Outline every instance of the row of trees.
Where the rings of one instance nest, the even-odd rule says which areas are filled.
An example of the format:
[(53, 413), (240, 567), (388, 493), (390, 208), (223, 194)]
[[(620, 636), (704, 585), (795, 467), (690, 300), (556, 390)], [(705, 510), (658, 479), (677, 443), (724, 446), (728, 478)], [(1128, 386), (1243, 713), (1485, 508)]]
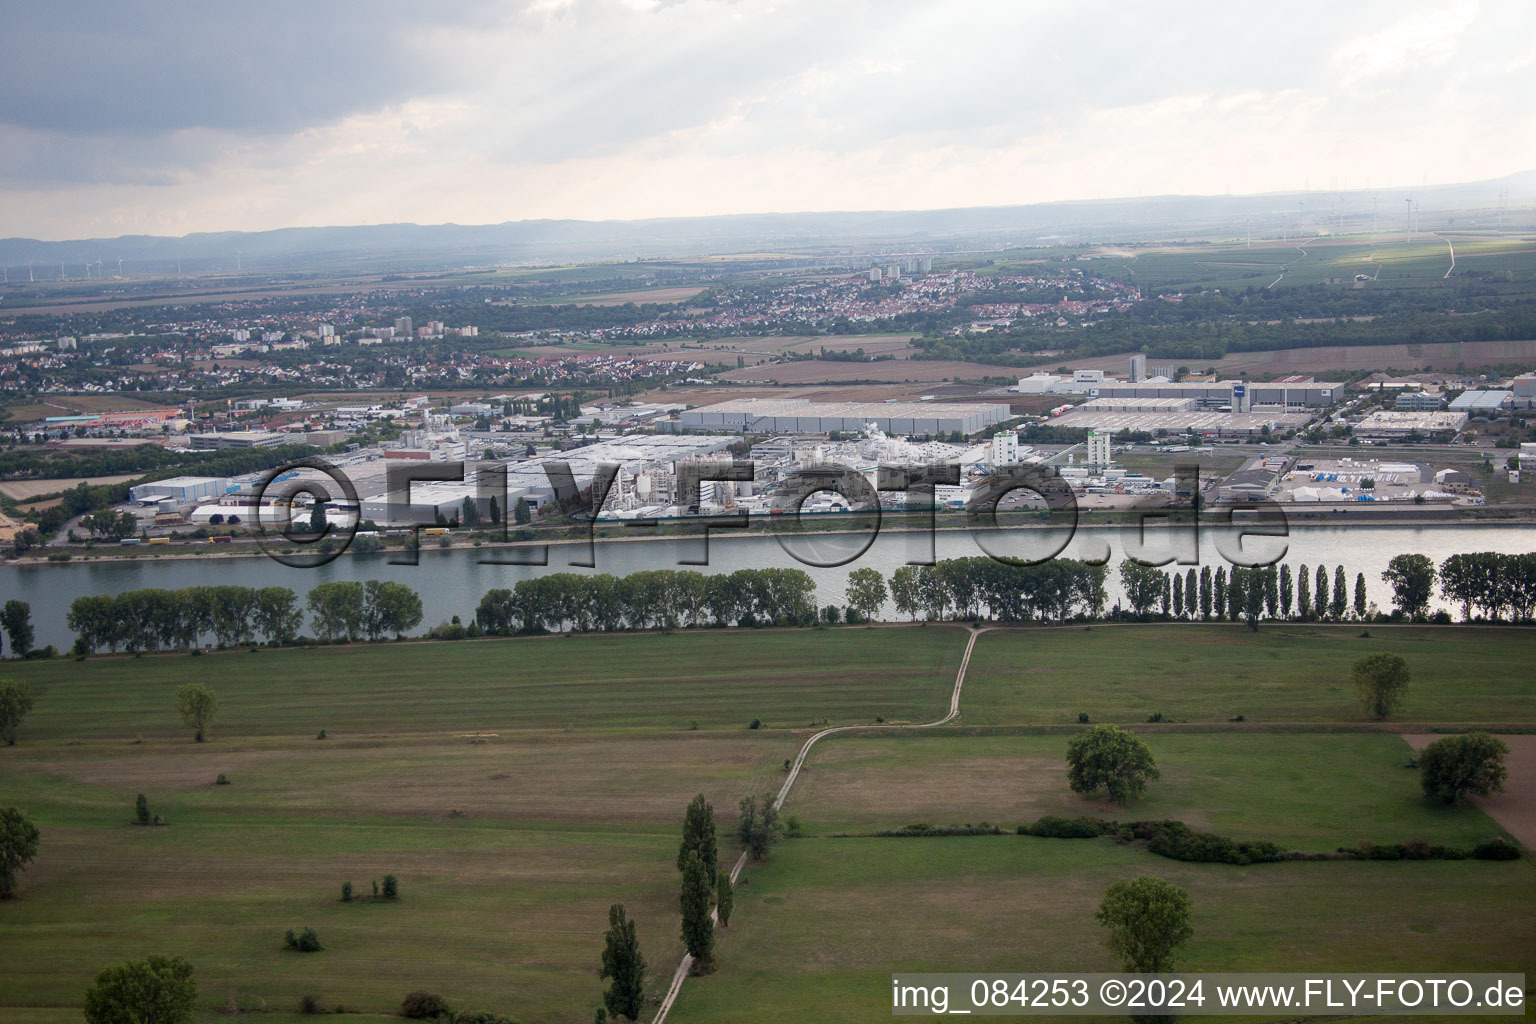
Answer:
[(1080, 617), (1096, 617), (1102, 612), (1106, 599), (1107, 567), (1064, 558), (1029, 566), (1008, 565), (986, 556), (942, 561), (932, 566), (902, 566), (890, 575), (890, 593), (897, 611), (915, 619), (919, 613), (933, 620), (950, 617), (975, 618), (985, 612), (988, 617), (1003, 621), (1064, 621)]
[(1470, 621), (1475, 616), (1491, 621), (1529, 621), (1536, 612), (1536, 553), (1506, 554), (1491, 552), (1473, 552), (1451, 555), (1437, 566), (1427, 555), (1405, 554), (1393, 557), (1382, 577), (1393, 589), (1395, 609), (1402, 615), (1413, 620), (1425, 617), (1437, 583), (1441, 594), (1447, 601), (1460, 607), (1464, 618)]
[(558, 573), (519, 581), (512, 589), (498, 588), (486, 592), (476, 610), (476, 622), (483, 633), (496, 634), (659, 628), (708, 625), (810, 625), (816, 621), (815, 583), (802, 569), (745, 569), (713, 576), (691, 571), (656, 570), (637, 572), (623, 577)]
[[(100, 650), (138, 652), (195, 647), (202, 637), (212, 636), (221, 645), (253, 644), (258, 637), (271, 644), (287, 644), (298, 638), (305, 617), (294, 592), (286, 587), (255, 588), (225, 585), (192, 587), (176, 590), (153, 588), (125, 591), (116, 595), (86, 595), (73, 600), (66, 617), (67, 625), (77, 634), (76, 653), (90, 654)], [(404, 634), (422, 622), (422, 601), (416, 592), (403, 584), (372, 580), (365, 582), (338, 582), (318, 585), (309, 592), (307, 603), (316, 637), (330, 642)]]
[(1120, 577), (1129, 611), (1140, 618), (1155, 614), (1174, 619), (1247, 621), (1255, 625), (1260, 618), (1339, 621), (1366, 617), (1370, 610), (1364, 573), (1357, 573), (1352, 590), (1343, 566), (1336, 566), (1331, 576), (1325, 566), (1319, 564), (1313, 573), (1305, 564), (1295, 573), (1289, 565), (1254, 568), (1234, 566), (1229, 573), (1224, 566), (1168, 572), (1127, 558), (1120, 566)]

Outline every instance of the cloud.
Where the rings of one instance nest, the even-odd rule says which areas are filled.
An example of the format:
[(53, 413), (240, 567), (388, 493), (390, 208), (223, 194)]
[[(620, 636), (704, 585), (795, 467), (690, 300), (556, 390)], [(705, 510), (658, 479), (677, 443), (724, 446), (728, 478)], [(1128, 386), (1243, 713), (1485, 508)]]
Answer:
[(407, 220), (485, 222), (531, 217), (624, 217), (771, 210), (961, 206), (1112, 195), (1290, 188), (1313, 183), (1490, 177), (1536, 164), (1532, 8), (1367, 1), (1359, 4), (1126, 6), (1108, 9), (1002, 2), (925, 3), (855, 0), (832, 7), (812, 0), (537, 0), (512, 6), (342, 2), (307, 6), (288, 1), (272, 5), (72, 5), (16, 9), (0, 71), (0, 147), (13, 156), (0, 167), (11, 232), (52, 236)]

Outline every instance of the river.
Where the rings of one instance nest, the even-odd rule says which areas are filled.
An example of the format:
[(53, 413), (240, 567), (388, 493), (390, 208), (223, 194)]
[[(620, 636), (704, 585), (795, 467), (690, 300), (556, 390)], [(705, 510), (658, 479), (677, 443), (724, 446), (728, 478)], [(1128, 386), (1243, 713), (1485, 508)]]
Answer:
[[(197, 585), (232, 583), (249, 586), (287, 585), (302, 596), (316, 583), (373, 579), (401, 581), (419, 591), (424, 603), (423, 630), (458, 615), (468, 623), (483, 592), (494, 587), (510, 587), (519, 579), (550, 572), (605, 572), (621, 575), (644, 569), (675, 568), (718, 573), (744, 568), (803, 568), (817, 583), (819, 604), (843, 604), (847, 574), (855, 568), (872, 567), (886, 574), (924, 553), (927, 541), (923, 533), (883, 532), (862, 556), (843, 566), (825, 569), (803, 564), (785, 551), (775, 537), (711, 535), (708, 565), (679, 565), (679, 558), (699, 556), (699, 539), (669, 539), (595, 544), (595, 568), (571, 567), (569, 561), (586, 557), (586, 544), (550, 545), (547, 567), (481, 564), (482, 559), (521, 557), (516, 549), (459, 547), (439, 550), (426, 543), (417, 566), (389, 564), (390, 554), (348, 555), (315, 569), (292, 568), (266, 558), (154, 559), (111, 559), (94, 562), (0, 567), (0, 598), (18, 597), (31, 603), (37, 646), (52, 645), (65, 650), (74, 640), (64, 621), (74, 597), (151, 587), (173, 589)], [(1345, 565), (1352, 593), (1355, 573), (1364, 572), (1371, 601), (1389, 608), (1390, 592), (1380, 575), (1390, 559), (1399, 553), (1423, 553), (1437, 562), (1454, 553), (1483, 550), (1516, 553), (1536, 550), (1536, 526), (1469, 525), (1416, 527), (1372, 526), (1336, 527), (1292, 526), (1288, 538), (1248, 538), (1243, 549), (1268, 553), (1278, 543), (1286, 549), (1284, 561), (1294, 566)], [(1110, 557), (1112, 568), (1126, 552), (1125, 535), (1118, 526), (1080, 528), (1063, 554), (1070, 557)], [(971, 533), (941, 530), (933, 541), (940, 559), (984, 555)], [(1014, 552), (1044, 553), (1047, 533), (1034, 530), (990, 533), (989, 546), (1005, 545)], [(1202, 525), (1198, 541), (1201, 563), (1226, 564), (1217, 542), (1230, 547), (1232, 530)], [(1148, 531), (1147, 550), (1166, 549), (1171, 536), (1190, 537), (1186, 529)], [(865, 537), (800, 538), (823, 548), (864, 543)], [(1109, 577), (1110, 606), (1121, 596), (1116, 572)]]

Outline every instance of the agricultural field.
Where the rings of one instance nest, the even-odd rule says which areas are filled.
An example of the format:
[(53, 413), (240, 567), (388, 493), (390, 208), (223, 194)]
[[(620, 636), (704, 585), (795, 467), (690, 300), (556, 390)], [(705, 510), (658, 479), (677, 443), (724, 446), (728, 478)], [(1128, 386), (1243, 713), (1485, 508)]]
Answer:
[(1411, 689), (1394, 721), (1436, 726), (1532, 722), (1536, 717), (1536, 680), (1525, 668), (1536, 651), (1536, 633), (1473, 628), (1437, 629), (1373, 626), (1365, 638), (1358, 628), (1278, 625), (1253, 633), (1241, 625), (1168, 624), (994, 631), (978, 639), (966, 679), (965, 722), (969, 725), (1069, 725), (1085, 712), (1095, 721), (1134, 725), (1160, 713), (1170, 723), (1224, 724), (1242, 714), (1245, 727), (1300, 723), (1364, 726), (1370, 724), (1350, 689), (1349, 667), (1359, 657), (1385, 649), (1407, 659), (1414, 677)]
[[(1045, 814), (1181, 819), (1196, 829), (1308, 851), (1414, 839), (1465, 847), (1503, 830), (1477, 807), (1440, 808), (1421, 799), (1404, 737), (1366, 723), (1347, 687), (1348, 662), (1377, 648), (1403, 653), (1415, 676), (1397, 728), (1423, 732), (1468, 721), (1536, 725), (1536, 685), (1526, 672), (1536, 635), (1518, 629), (1337, 627), (1111, 626), (990, 630), (976, 638), (955, 726), (918, 730), (946, 709), (968, 633), (938, 626), (874, 629), (694, 631), (92, 658), (7, 664), (38, 696), (15, 747), (0, 747), (6, 801), (27, 809), (44, 833), (40, 858), (21, 875), (19, 899), (1, 905), (0, 955), (21, 983), (0, 988), (0, 1024), (62, 1024), (102, 966), (153, 952), (184, 955), (196, 965), (202, 1022), (236, 1008), (293, 1024), (303, 994), (378, 1024), (416, 987), (526, 1022), (587, 1024), (600, 1000), (596, 967), (609, 903), (621, 901), (637, 921), (654, 1009), (679, 959), (676, 853), (682, 806), (700, 791), (714, 804), (727, 858), (737, 798), (776, 790), (802, 741), (824, 722), (882, 728), (828, 737), (813, 749), (784, 809), (803, 833), (746, 868), (730, 926), (718, 934), (719, 972), (685, 982), (668, 1021), (863, 1021), (885, 1016), (892, 970), (1110, 970), (1093, 911), (1109, 883), (1151, 873), (1189, 889), (1196, 931), (1182, 966), (1192, 970), (1536, 970), (1536, 876), (1530, 863), (1325, 861), (1236, 866), (1179, 863), (1115, 841), (1021, 837), (874, 838), (875, 829), (988, 821), (1007, 828)], [(1079, 712), (1139, 729), (1164, 773), (1129, 809), (1069, 793), (1061, 759)], [(170, 708), (173, 688), (192, 679), (210, 683), (221, 703), (208, 743), (195, 743)], [(400, 878), (401, 900), (340, 900), (345, 880), (363, 897), (386, 873)], [(282, 950), (284, 930), (314, 926), (326, 949), (311, 955)], [(131, 825), (138, 792), (168, 826)]]
[[(814, 721), (853, 722), (928, 713), (944, 701), (964, 647), (961, 630), (789, 631), (501, 640), (464, 643), (102, 658), (6, 666), (38, 694), (17, 746), (0, 750), (6, 802), (25, 808), (43, 830), (42, 854), (22, 876), (20, 898), (6, 903), (0, 955), (23, 984), (0, 989), (0, 1021), (53, 1021), (76, 1007), (91, 977), (105, 965), (153, 952), (186, 955), (196, 966), (206, 1020), (226, 1009), (296, 1011), (301, 994), (366, 1013), (391, 1014), (414, 987), (450, 994), (456, 1005), (548, 1022), (590, 1022), (600, 994), (596, 971), (608, 904), (622, 901), (637, 920), (656, 989), (681, 953), (675, 920), (677, 823), (692, 794), (704, 791), (728, 822), (740, 796), (776, 789), (805, 729)], [(195, 744), (170, 709), (174, 686), (196, 678), (214, 686), (221, 707), (209, 743)], [(400, 878), (401, 901), (340, 901), (341, 883), (351, 880), (360, 896), (388, 872)], [(314, 926), (326, 949), (308, 956), (282, 950), (283, 931)], [(167, 828), (133, 826), (134, 797), (142, 791)], [(886, 655), (904, 665), (893, 677)]]
[(717, 941), (718, 973), (686, 982), (669, 1021), (686, 1024), (813, 1020), (849, 1024), (887, 1019), (892, 972), (1107, 971), (1117, 968), (1092, 917), (1106, 888), (1117, 881), (1152, 873), (1190, 892), (1194, 934), (1179, 968), (1192, 971), (1421, 971), (1481, 969), (1536, 972), (1536, 873), (1528, 862), (1298, 862), (1237, 867), (1178, 863), (1105, 840), (1059, 840), (1004, 835), (936, 839), (862, 838), (789, 839), (770, 857), (746, 870), (731, 923)]
[(1205, 287), (1227, 290), (1311, 285), (1328, 282), (1352, 287), (1357, 276), (1365, 276), (1367, 288), (1425, 287), (1471, 271), (1508, 271), (1515, 279), (1530, 280), (1536, 273), (1536, 246), (1526, 239), (1421, 231), (1411, 241), (1402, 233), (1383, 233), (1373, 236), (1305, 237), (1283, 243), (1271, 238), (1257, 244), (1190, 246), (1112, 254), (1101, 263), (1103, 270), (1149, 288)]

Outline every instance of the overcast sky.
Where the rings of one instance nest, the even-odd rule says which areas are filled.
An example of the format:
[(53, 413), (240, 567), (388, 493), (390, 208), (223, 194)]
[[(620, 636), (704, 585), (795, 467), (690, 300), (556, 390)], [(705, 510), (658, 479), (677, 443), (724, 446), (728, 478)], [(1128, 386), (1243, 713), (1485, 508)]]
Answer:
[(1536, 165), (1536, 4), (1370, 2), (1069, 4), (800, 0), (535, 0), (531, 3), (291, 2), (67, 2), (7, 6), (0, 56), (0, 235), (48, 239), (397, 221), (483, 223), (530, 218), (618, 218), (774, 211), (937, 208), (1118, 196), (1380, 186), (1487, 179)]

